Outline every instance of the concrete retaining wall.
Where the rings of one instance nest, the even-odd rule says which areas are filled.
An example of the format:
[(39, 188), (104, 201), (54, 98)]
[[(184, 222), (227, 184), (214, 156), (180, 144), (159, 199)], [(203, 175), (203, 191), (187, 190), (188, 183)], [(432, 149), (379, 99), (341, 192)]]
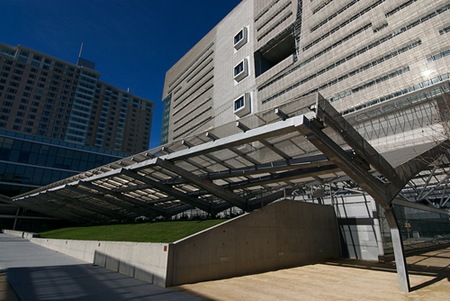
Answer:
[(340, 258), (340, 251), (338, 225), (333, 207), (295, 201), (284, 201), (278, 202), (209, 229), (205, 231), (176, 242), (170, 246), (170, 256), (167, 285), (171, 286), (208, 280), (217, 279), (262, 272), (312, 263), (330, 258)]
[(9, 233), (5, 230), (6, 234), (24, 237), (35, 243), (64, 254), (164, 287), (262, 272), (312, 263), (330, 258), (340, 258), (340, 251), (338, 225), (333, 207), (295, 201), (285, 200), (244, 215), (171, 244), (95, 241), (63, 240), (40, 238), (34, 238), (24, 232)]
[(4, 229), (0, 231), (0, 232), (4, 232), (2, 233), (13, 236), (20, 237), (24, 238), (28, 240), (36, 236), (36, 234), (34, 233), (20, 231)]
[(109, 269), (151, 283), (164, 287), (166, 282), (166, 274), (168, 258), (168, 244), (160, 243), (144, 243), (122, 242), (96, 241), (65, 240), (38, 238), (31, 238), (30, 241), (56, 251)]

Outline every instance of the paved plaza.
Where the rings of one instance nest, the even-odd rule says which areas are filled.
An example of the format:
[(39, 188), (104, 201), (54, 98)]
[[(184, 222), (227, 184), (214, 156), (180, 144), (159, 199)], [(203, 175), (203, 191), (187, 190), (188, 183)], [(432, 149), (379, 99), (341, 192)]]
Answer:
[(408, 257), (409, 272), (412, 290), (409, 294), (401, 293), (398, 288), (397, 277), (393, 264), (383, 264), (352, 260), (338, 260), (265, 273), (186, 285), (169, 289), (162, 288), (93, 265), (33, 244), (24, 239), (0, 234), (0, 300), (14, 301), (19, 300), (192, 300), (391, 300), (449, 300), (450, 292), (450, 248), (432, 251), (419, 255)]
[(428, 300), (439, 301), (450, 300), (450, 248), (417, 255), (407, 258), (412, 292), (407, 294), (399, 291), (396, 272), (393, 264), (382, 264), (351, 260), (340, 260), (259, 274), (228, 279), (185, 285), (178, 288), (210, 300), (310, 300)]
[[(93, 300), (97, 301), (136, 300), (193, 301), (202, 299), (194, 296), (159, 287), (88, 263), (34, 244), (22, 238), (0, 234), (0, 300), (12, 301), (17, 300), (25, 301), (52, 300)], [(6, 282), (6, 278), (10, 285)]]

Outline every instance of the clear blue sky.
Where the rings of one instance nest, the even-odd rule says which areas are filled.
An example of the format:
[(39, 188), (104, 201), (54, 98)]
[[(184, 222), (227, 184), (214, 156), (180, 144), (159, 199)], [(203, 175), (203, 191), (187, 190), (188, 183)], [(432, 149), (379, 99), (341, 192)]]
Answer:
[(76, 63), (81, 43), (84, 43), (82, 56), (96, 63), (96, 70), (101, 73), (101, 80), (122, 89), (131, 88), (133, 94), (153, 101), (155, 105), (150, 146), (159, 146), (161, 123), (162, 102), (161, 101), (165, 72), (175, 63), (238, 4), (241, 0), (61, 0), (0, 0), (0, 42), (13, 46), (22, 45), (71, 63)]

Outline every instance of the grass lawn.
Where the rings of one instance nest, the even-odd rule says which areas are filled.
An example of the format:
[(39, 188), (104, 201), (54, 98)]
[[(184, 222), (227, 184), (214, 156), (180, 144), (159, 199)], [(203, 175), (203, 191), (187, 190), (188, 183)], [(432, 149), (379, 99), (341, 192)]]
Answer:
[(193, 221), (175, 221), (135, 224), (123, 224), (85, 227), (80, 227), (66, 228), (39, 233), (44, 238), (59, 239), (88, 240), (119, 241), (144, 242), (173, 242), (223, 222), (226, 220), (220, 219), (213, 220)]

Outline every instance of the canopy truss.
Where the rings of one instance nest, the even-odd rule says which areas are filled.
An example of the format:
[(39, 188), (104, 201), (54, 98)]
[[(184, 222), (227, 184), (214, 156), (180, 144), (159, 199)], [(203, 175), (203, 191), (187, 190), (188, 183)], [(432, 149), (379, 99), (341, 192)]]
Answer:
[[(317, 183), (334, 182), (351, 179), (371, 195), (385, 210), (393, 238), (397, 243), (394, 247), (401, 288), (405, 291), (409, 290), (409, 286), (401, 241), (391, 203), (405, 185), (441, 156), (448, 158), (450, 146), (447, 133), (448, 119), (442, 120), (448, 113), (448, 83), (386, 103), (373, 106), (358, 115), (343, 117), (324, 99), (317, 93), (288, 102), (274, 109), (241, 119), (237, 122), (112, 163), (13, 198), (14, 204), (83, 224), (131, 220), (143, 216), (151, 218), (162, 216), (167, 218), (192, 208), (197, 208), (213, 215), (232, 207), (237, 207), (245, 211), (250, 211), (286, 196), (297, 188)], [(377, 141), (408, 131), (412, 133), (429, 125), (434, 132), (417, 143), (408, 145), (408, 138), (399, 137), (392, 143), (385, 143), (377, 149), (366, 140)]]

